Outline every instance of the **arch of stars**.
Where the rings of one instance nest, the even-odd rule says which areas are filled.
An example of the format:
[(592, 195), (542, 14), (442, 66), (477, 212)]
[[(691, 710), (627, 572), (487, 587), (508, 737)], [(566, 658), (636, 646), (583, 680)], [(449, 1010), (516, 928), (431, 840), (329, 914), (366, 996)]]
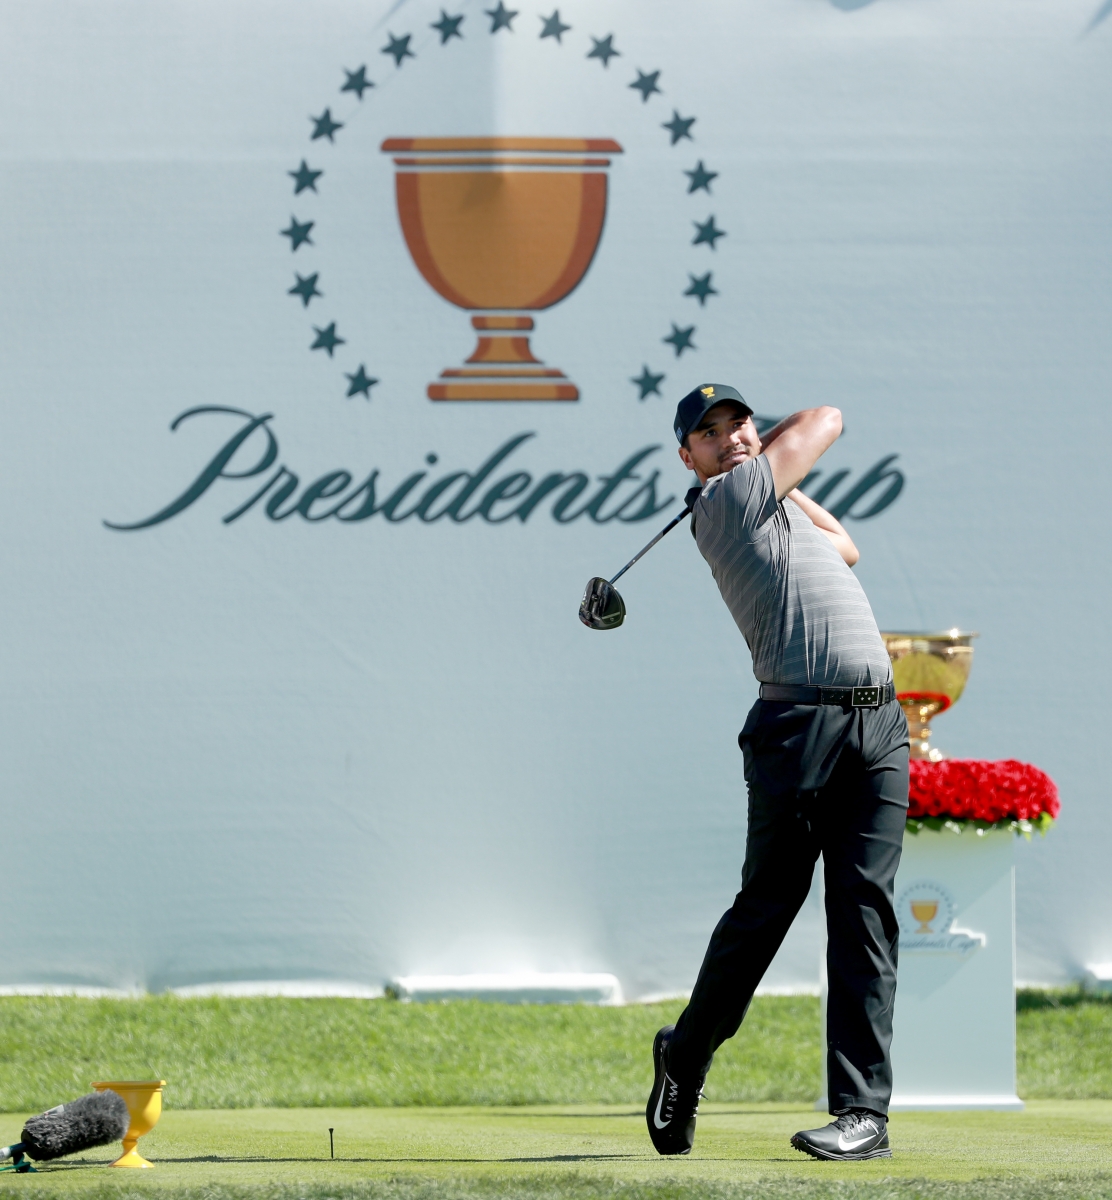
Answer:
[[(515, 23), (523, 14), (499, 0), (495, 7), (482, 10), (480, 14), (451, 13), (441, 7), (439, 18), (427, 26), (436, 36), (427, 35), (419, 48), (423, 54), (427, 45), (445, 47), (466, 39), (464, 28), (467, 19), (487, 18), (480, 28), (487, 36), (521, 33)], [(397, 71), (418, 57), (413, 31), (397, 35), (387, 30), (387, 43), (379, 49)], [(562, 19), (558, 7), (549, 15), (535, 14), (541, 25), (535, 36), (571, 50), (574, 27)], [(309, 143), (326, 142), (332, 147), (347, 122), (334, 119), (330, 105), (318, 115), (310, 115)], [(696, 116), (685, 116), (673, 106), (671, 118), (660, 123), (674, 149), (695, 141)], [(670, 332), (659, 339), (679, 359), (685, 351), (697, 351), (697, 327), (672, 321)], [(623, 56), (613, 32), (601, 37), (585, 34), (591, 45), (584, 56), (609, 70), (612, 60)], [(323, 167), (312, 167), (304, 157), (297, 168), (287, 172), (293, 183), (294, 198), (308, 192), (319, 194), (317, 184), (327, 174)], [(713, 286), (713, 268), (702, 273), (688, 272), (688, 286), (678, 294), (696, 300), (701, 310), (719, 291)], [(288, 290), (307, 310), (314, 300), (324, 300), (327, 294), (318, 288), (320, 271), (304, 274), (294, 271), (295, 282)], [(700, 157), (691, 169), (683, 168), (688, 196), (702, 191), (712, 197), (712, 182), (719, 176)], [(630, 377), (641, 402), (653, 395), (661, 396), (666, 373), (643, 363), (640, 374)], [(637, 66), (636, 77), (627, 87), (639, 93), (643, 105), (666, 94), (660, 84), (662, 70), (644, 71)], [(304, 246), (313, 247), (314, 220), (301, 221), (291, 213), (289, 226), (278, 233), (289, 240), (290, 253), (297, 254)], [(341, 96), (350, 92), (361, 105), (366, 91), (376, 86), (368, 76), (368, 63), (351, 70), (343, 67), (344, 81), (338, 90)], [(715, 251), (718, 240), (727, 235), (711, 213), (704, 222), (695, 220), (690, 245)], [(308, 346), (311, 351), (324, 350), (331, 360), (337, 347), (347, 343), (338, 333), (336, 319), (313, 327), (314, 338)], [(368, 401), (378, 380), (367, 372), (366, 363), (360, 363), (356, 371), (344, 374), (348, 382), (346, 398), (361, 396)]]

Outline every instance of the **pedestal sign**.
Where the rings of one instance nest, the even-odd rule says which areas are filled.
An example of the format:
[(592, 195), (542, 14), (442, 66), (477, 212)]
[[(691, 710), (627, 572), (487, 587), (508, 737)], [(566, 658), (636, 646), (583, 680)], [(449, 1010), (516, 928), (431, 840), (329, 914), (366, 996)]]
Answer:
[[(892, 1109), (1023, 1108), (1016, 1094), (1015, 1066), (1014, 835), (1010, 830), (980, 830), (962, 821), (963, 831), (925, 829), (907, 836), (895, 885), (896, 914), (900, 929), (899, 960), (892, 1054), (894, 1078)], [(883, 633), (891, 659), (897, 695), (908, 718), (913, 765), (939, 764), (945, 756), (930, 744), (930, 719), (955, 704), (962, 694), (969, 676), (976, 634), (953, 629), (939, 633)]]
[(901, 930), (892, 1055), (894, 1075), (893, 1110), (985, 1108), (1019, 1110), (1024, 1106), (1016, 1093), (1015, 1056), (1014, 833), (991, 830), (979, 836), (969, 828), (960, 835), (943, 829), (907, 836), (895, 886), (896, 910)]
[[(951, 760), (930, 744), (930, 720), (960, 699), (970, 672), (975, 633), (952, 629), (943, 633), (882, 633), (892, 664), (897, 696), (908, 718), (911, 765), (908, 830), (894, 889), (899, 935), (899, 956), (892, 1051), (894, 1086), (891, 1109), (1023, 1109), (1016, 1091), (1015, 1050), (1014, 832), (1044, 832), (1060, 809), (1054, 782), (1028, 763)], [(826, 973), (823, 969), (823, 1032), (825, 1041)], [(816, 1106), (826, 1108), (825, 1094)]]

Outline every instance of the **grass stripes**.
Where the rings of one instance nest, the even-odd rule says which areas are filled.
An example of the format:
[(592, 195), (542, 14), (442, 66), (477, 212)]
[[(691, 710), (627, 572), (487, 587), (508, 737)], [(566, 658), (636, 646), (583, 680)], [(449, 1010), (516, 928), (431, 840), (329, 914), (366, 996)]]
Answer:
[[(563, 1104), (640, 1102), (650, 1083), (649, 1049), (655, 1030), (678, 1015), (679, 1003), (606, 1009), (577, 1006), (518, 1006), (479, 1003), (403, 1004), (390, 1000), (190, 999), (161, 996), (130, 1000), (24, 997), (0, 997), (0, 1112), (39, 1111), (87, 1090), (92, 1079), (165, 1077), (167, 1108)], [(1026, 1098), (1112, 1098), (1112, 1004), (1070, 993), (1023, 993), (1017, 1014), (1019, 1091)], [(821, 1062), (818, 1001), (809, 997), (758, 997), (740, 1033), (720, 1051), (707, 1087), (710, 1101), (810, 1101), (818, 1094)]]

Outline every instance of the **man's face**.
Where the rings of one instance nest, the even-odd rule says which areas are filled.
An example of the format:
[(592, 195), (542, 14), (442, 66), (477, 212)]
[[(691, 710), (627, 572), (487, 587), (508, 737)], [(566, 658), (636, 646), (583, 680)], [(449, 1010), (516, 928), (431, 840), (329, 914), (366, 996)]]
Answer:
[(697, 474), (701, 482), (728, 471), (741, 462), (761, 453), (761, 442), (751, 418), (733, 403), (723, 403), (710, 409), (686, 438), (687, 446), (679, 446), (679, 454), (686, 467)]

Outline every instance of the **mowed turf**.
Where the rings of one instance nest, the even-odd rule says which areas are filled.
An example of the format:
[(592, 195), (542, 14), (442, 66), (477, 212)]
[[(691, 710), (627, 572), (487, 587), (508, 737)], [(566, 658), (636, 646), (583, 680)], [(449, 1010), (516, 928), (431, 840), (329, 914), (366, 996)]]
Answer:
[(1095, 996), (1079, 991), (1044, 991), (1031, 989), (1020, 992), (1017, 998), (1017, 1068), (1020, 1095), (1043, 1098), (1112, 1098), (1112, 997), (1105, 995)]
[[(691, 1197), (744, 1195), (892, 1197), (931, 1196), (1112, 1196), (1112, 1102), (1041, 1101), (1023, 1113), (895, 1114), (891, 1124), (894, 1158), (851, 1164), (821, 1163), (794, 1152), (787, 1140), (795, 1130), (816, 1123), (815, 1110), (805, 1106), (710, 1104), (700, 1114), (695, 1152), (684, 1159), (660, 1159), (650, 1148), (640, 1107), (289, 1109), (168, 1112), (140, 1146), (157, 1167), (149, 1172), (109, 1170), (104, 1152), (47, 1165), (35, 1176), (0, 1175), (0, 1187), (28, 1196), (158, 1195), (332, 1197), (361, 1196), (564, 1196)], [(16, 1137), (22, 1122), (15, 1115), (0, 1116), (0, 1141)], [(335, 1129), (336, 1160), (329, 1160), (328, 1126)]]
[[(678, 1016), (680, 1003), (610, 1008), (487, 1004), (476, 1002), (404, 1004), (386, 1000), (192, 999), (158, 996), (133, 1000), (30, 997), (0, 997), (0, 1112), (39, 1111), (84, 1092), (93, 1079), (166, 1078), (165, 1105), (171, 1109), (395, 1105), (506, 1105), (572, 1103), (635, 1103), (645, 1096), (651, 1081), (650, 1047), (655, 1030)], [(1025, 993), (1020, 994), (1017, 1026), (1019, 1093), (1026, 1098), (1112, 1098), (1112, 1003), (1077, 993)], [(809, 1102), (820, 1092), (821, 1057), (818, 1000), (805, 997), (757, 997), (739, 1034), (720, 1050), (707, 1085), (709, 1100)]]
[[(85, 1091), (93, 1079), (165, 1078), (168, 1082), (163, 1103), (169, 1108), (282, 1107), (393, 1105), (510, 1105), (556, 1103), (626, 1103), (646, 1095), (652, 1079), (651, 1046), (656, 1029), (678, 1017), (682, 1003), (606, 1008), (572, 1005), (514, 1005), (464, 1001), (412, 1005), (388, 1000), (192, 999), (158, 996), (133, 1000), (26, 997), (0, 998), (0, 1111), (44, 1109)], [(757, 998), (739, 1036), (721, 1053), (715, 1067), (711, 1099), (809, 1101), (819, 1093), (820, 1065), (818, 1001), (805, 997)]]
[[(820, 1052), (817, 1002), (809, 997), (757, 999), (741, 1032), (717, 1057), (691, 1158), (659, 1159), (648, 1144), (641, 1104), (649, 1086), (651, 1034), (680, 1011), (677, 1004), (610, 1009), (465, 1003), (412, 1005), (387, 1001), (201, 1000), (154, 997), (131, 1001), (34, 998), (0, 998), (0, 1144), (18, 1137), (22, 1116), (83, 1093), (96, 1078), (166, 1077), (167, 1112), (141, 1146), (158, 1165), (152, 1172), (107, 1170), (107, 1150), (50, 1165), (33, 1175), (0, 1174), (0, 1186), (40, 1199), (77, 1193), (85, 1200), (119, 1200), (150, 1195), (175, 1200), (752, 1200), (1040, 1200), (1044, 1197), (1112, 1200), (1112, 1101), (1034, 1100), (1022, 1114), (896, 1114), (891, 1125), (895, 1158), (860, 1164), (820, 1164), (790, 1149), (790, 1133), (824, 1120), (809, 1104), (819, 1087)], [(1020, 1094), (1112, 1097), (1112, 1004), (1076, 993), (1021, 993), (1018, 1016)], [(328, 1160), (328, 1126), (335, 1128), (337, 1161)]]

